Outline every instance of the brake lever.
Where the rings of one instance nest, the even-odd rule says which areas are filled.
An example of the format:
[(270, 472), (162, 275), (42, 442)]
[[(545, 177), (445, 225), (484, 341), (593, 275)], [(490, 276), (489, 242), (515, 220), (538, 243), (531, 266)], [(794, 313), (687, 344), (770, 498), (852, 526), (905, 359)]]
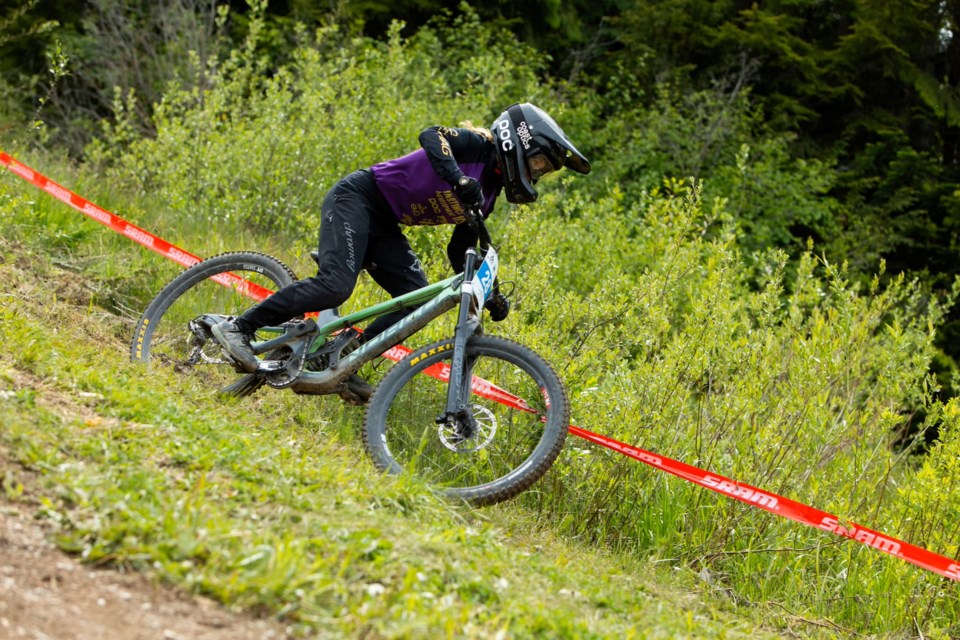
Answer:
[(473, 230), (479, 232), (479, 229), (483, 222), (482, 212), (478, 209), (473, 208), (466, 211), (466, 215), (468, 226)]

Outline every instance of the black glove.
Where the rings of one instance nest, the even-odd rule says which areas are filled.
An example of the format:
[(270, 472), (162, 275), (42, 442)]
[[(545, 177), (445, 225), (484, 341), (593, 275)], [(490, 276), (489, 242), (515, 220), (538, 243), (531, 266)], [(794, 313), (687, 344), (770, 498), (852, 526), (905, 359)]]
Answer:
[(477, 179), (464, 175), (460, 177), (454, 186), (454, 190), (459, 199), (467, 209), (480, 209), (484, 202), (482, 187)]
[(503, 294), (497, 293), (485, 302), (485, 306), (489, 311), (491, 320), (495, 322), (499, 322), (507, 318), (510, 308), (509, 300)]

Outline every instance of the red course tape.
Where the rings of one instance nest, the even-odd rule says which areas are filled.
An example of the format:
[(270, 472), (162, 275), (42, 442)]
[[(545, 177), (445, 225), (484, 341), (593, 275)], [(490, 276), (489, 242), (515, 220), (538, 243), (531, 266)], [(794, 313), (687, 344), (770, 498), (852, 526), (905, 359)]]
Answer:
[[(953, 580), (960, 581), (960, 563), (951, 559), (854, 523), (843, 520), (831, 514), (789, 499), (632, 446), (570, 424), (569, 433), (703, 487), (790, 520), (853, 540)], [(17, 175), (93, 219), (149, 249), (186, 267), (199, 262), (199, 258), (95, 205), (0, 151), (0, 163)], [(475, 379), (472, 384), (475, 393), (521, 410), (531, 410), (522, 399), (483, 380)], [(256, 300), (261, 300), (273, 292), (233, 274), (222, 274), (213, 279), (226, 286), (230, 286)], [(383, 355), (396, 361), (411, 352), (403, 345), (394, 347)], [(445, 380), (448, 373), (445, 365), (435, 365), (428, 374)]]
[[(137, 243), (185, 267), (189, 267), (199, 262), (200, 258), (124, 220), (116, 215), (101, 208), (23, 164), (18, 162), (6, 153), (0, 151), (0, 164), (6, 167), (15, 174), (96, 221), (125, 236)], [(213, 279), (221, 284), (236, 287), (239, 291), (257, 300), (261, 300), (273, 292), (233, 274), (220, 274)]]

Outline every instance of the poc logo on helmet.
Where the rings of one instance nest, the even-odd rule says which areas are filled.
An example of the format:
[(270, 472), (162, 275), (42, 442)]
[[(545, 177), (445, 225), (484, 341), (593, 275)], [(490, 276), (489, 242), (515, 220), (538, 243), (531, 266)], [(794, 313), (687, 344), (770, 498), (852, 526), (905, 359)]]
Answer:
[(503, 151), (510, 151), (515, 147), (511, 139), (511, 135), (509, 127), (509, 123), (506, 119), (502, 119), (497, 124), (498, 129), (497, 134), (501, 142), (501, 147)]
[(531, 133), (526, 122), (524, 120), (517, 128), (517, 134), (525, 149), (529, 150), (531, 145), (530, 144), (533, 138)]

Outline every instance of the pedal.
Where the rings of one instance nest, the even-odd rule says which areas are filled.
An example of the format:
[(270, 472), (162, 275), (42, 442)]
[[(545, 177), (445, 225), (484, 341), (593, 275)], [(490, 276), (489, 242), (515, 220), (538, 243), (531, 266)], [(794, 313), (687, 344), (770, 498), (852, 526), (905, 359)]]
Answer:
[(218, 395), (229, 396), (239, 398), (251, 395), (265, 383), (263, 378), (254, 374), (249, 374), (242, 377), (235, 382), (219, 390)]

